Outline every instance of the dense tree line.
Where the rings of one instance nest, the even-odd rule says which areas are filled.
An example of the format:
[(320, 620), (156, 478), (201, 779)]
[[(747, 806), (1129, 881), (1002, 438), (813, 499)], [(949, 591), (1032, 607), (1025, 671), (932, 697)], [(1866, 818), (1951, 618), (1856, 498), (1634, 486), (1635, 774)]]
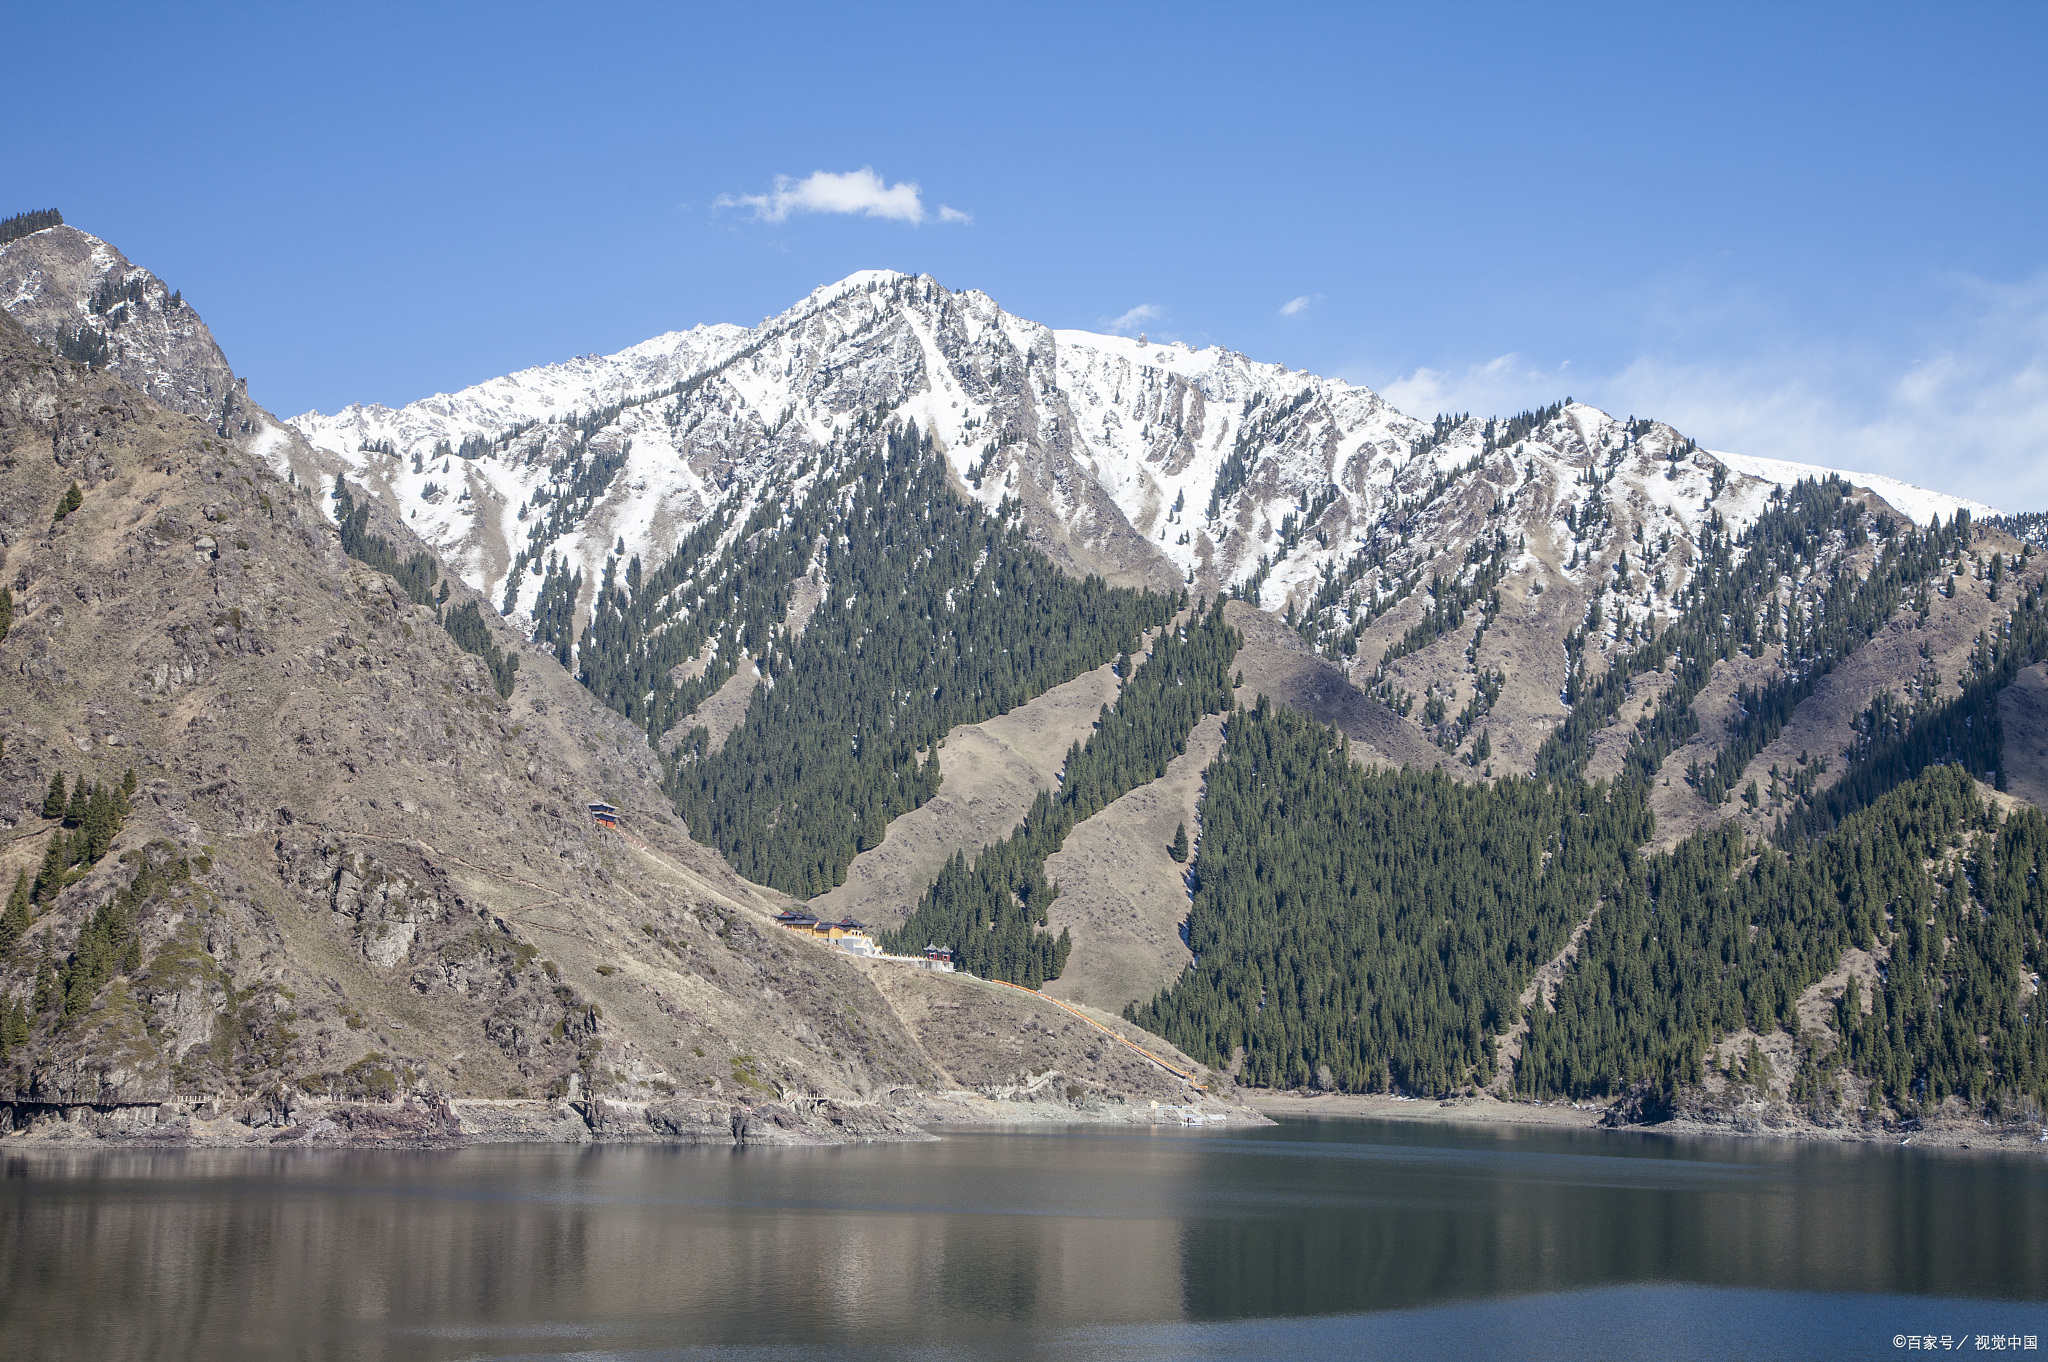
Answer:
[(357, 503), (339, 474), (332, 493), (343, 552), (390, 576), (416, 604), (432, 606), (456, 646), (484, 660), (499, 696), (509, 698), (520, 659), (507, 654), (496, 646), (474, 600), (442, 614), (450, 591), (444, 582), (437, 593), (438, 561), (425, 549), (401, 559), (387, 538), (368, 532), (369, 505)]
[[(1113, 657), (1179, 608), (1172, 598), (1069, 578), (1027, 543), (1013, 510), (993, 515), (956, 497), (928, 438), (904, 424), (842, 446), (833, 476), (817, 479), (795, 523), (766, 525), (742, 547), (721, 593), (751, 603), (724, 636), (756, 653), (765, 675), (745, 718), (714, 753), (695, 732), (668, 758), (668, 786), (693, 835), (718, 848), (745, 876), (804, 897), (839, 884), (853, 855), (880, 842), (889, 821), (929, 800), (940, 782), (935, 743), (951, 728), (997, 715)], [(638, 643), (610, 602), (626, 600), (609, 575), (583, 642), (592, 687), (631, 717), (635, 692), (603, 678), (609, 655), (634, 668), (634, 686), (653, 681), (652, 666), (631, 659)], [(813, 565), (825, 592), (799, 641), (782, 622), (788, 594)], [(791, 514), (785, 507), (763, 507), (778, 522)]]
[[(1796, 580), (1830, 553), (1844, 554), (1867, 542), (1870, 529), (1846, 482), (1834, 475), (1822, 480), (1803, 480), (1778, 497), (1741, 536), (1731, 535), (1717, 512), (1702, 526), (1692, 578), (1682, 594), (1680, 616), (1648, 641), (1615, 659), (1598, 678), (1589, 677), (1580, 649), (1566, 688), (1572, 711), (1537, 753), (1537, 772), (1549, 778), (1576, 779), (1591, 756), (1593, 736), (1612, 721), (1637, 677), (1668, 668), (1673, 676), (1652, 712), (1639, 720), (1624, 763), (1629, 778), (1647, 781), (1699, 728), (1692, 704), (1718, 662), (1773, 642), (1785, 643), (1785, 676), (1768, 688), (1743, 717), (1732, 745), (1760, 751), (1795, 706), (1836, 663), (1888, 622), (1906, 590), (1970, 540), (1968, 519), (1922, 531), (1885, 524), (1886, 544), (1868, 578), (1841, 570), (1819, 599), (1780, 606), (1777, 590), (1781, 576)], [(1708, 790), (1718, 799), (1733, 773), (1717, 767)]]
[(103, 370), (111, 360), (113, 353), (111, 341), (105, 333), (90, 325), (81, 324), (75, 327), (59, 327), (55, 337), (54, 350), (60, 358), (85, 365), (92, 370)]
[[(575, 611), (583, 589), (584, 577), (580, 567), (572, 573), (566, 564), (551, 556), (544, 567), (542, 586), (532, 610), (532, 641), (549, 651), (565, 669), (574, 669)], [(511, 611), (517, 595), (518, 573), (516, 569), (508, 584), (506, 610)]]
[(111, 847), (129, 811), (129, 801), (137, 786), (137, 777), (131, 768), (119, 783), (90, 781), (81, 775), (68, 792), (62, 771), (53, 776), (42, 807), (43, 818), (61, 821), (47, 844), (45, 855), (24, 902), (47, 903), (67, 885), (98, 862)]
[(2037, 549), (2048, 548), (2048, 512), (2023, 512), (1986, 517), (1983, 523), (1986, 528), (2007, 534)]
[(519, 667), (519, 657), (515, 654), (506, 654), (496, 645), (487, 626), (482, 619), (479, 606), (473, 600), (447, 612), (443, 623), (450, 637), (459, 647), (483, 660), (492, 679), (494, 688), (501, 698), (510, 698), (514, 685), (514, 677)]
[[(1748, 839), (1734, 823), (1701, 830), (1664, 855), (1635, 855), (1651, 826), (1639, 781), (1605, 786), (1514, 779), (1462, 787), (1435, 773), (1365, 773), (1349, 765), (1336, 732), (1266, 707), (1233, 716), (1225, 753), (1211, 769), (1189, 930), (1197, 964), (1149, 1004), (1127, 1013), (1209, 1063), (1226, 1064), (1241, 1047), (1246, 1082), (1437, 1093), (1491, 1078), (1493, 1041), (1520, 1013), (1514, 997), (1588, 909), (1598, 907), (1551, 1007), (1535, 1005), (1513, 1084), (1525, 1096), (1595, 1098), (1648, 1092), (1651, 1109), (1704, 1078), (1704, 1059), (1717, 1039), (1743, 1029), (1794, 1032), (1805, 1057), (1794, 1095), (1822, 1113), (1841, 1104), (1844, 1074), (1870, 1082), (1873, 1112), (1911, 1117), (1955, 1095), (1986, 1116), (2038, 1113), (2048, 1098), (2048, 1026), (2027, 982), (2048, 964), (2048, 820), (2031, 808), (2000, 818), (1962, 766), (1929, 765), (1845, 818), (1819, 841), (1784, 850)], [(1868, 1016), (1859, 990), (1836, 1005), (1833, 1036), (1802, 1030), (1796, 1002), (1854, 946), (1890, 959)]]
[[(2002, 781), (1998, 696), (2021, 667), (2048, 654), (2048, 615), (2037, 587), (1978, 644), (1956, 698), (1940, 702), (1926, 683), (1910, 705), (1882, 695), (1859, 720), (1845, 777), (1824, 791), (1812, 763), (1791, 776), (1793, 801), (1771, 845), (1750, 840), (1733, 824), (1701, 830), (1664, 855), (1637, 855), (1650, 830), (1646, 789), (1668, 754), (1698, 732), (1693, 703), (1719, 661), (1776, 646), (1780, 674), (1741, 691), (1728, 743), (1689, 779), (1717, 803), (1823, 677), (1906, 607), (1926, 609), (1933, 582), (1960, 571), (1974, 531), (1967, 515), (1922, 529), (1867, 512), (1833, 476), (1784, 490), (1743, 535), (1709, 515), (1676, 621), (1591, 676), (1583, 644), (1598, 620), (1574, 638), (1570, 715), (1540, 752), (1537, 779), (1462, 788), (1435, 773), (1362, 773), (1349, 765), (1337, 733), (1266, 707), (1233, 717), (1224, 754), (1211, 769), (1189, 929), (1196, 965), (1132, 1016), (1213, 1064), (1240, 1056), (1246, 1082), (1438, 1093), (1491, 1078), (1495, 1039), (1521, 1014), (1515, 996), (1588, 912), (1589, 929), (1553, 1005), (1535, 1007), (1514, 1086), (1529, 1096), (1647, 1094), (1651, 1107), (1701, 1079), (1714, 1042), (1744, 1028), (1800, 1034), (1795, 1099), (1821, 1111), (1842, 1103), (1846, 1077), (1868, 1081), (1876, 1113), (1910, 1117), (1956, 1095), (1985, 1116), (2034, 1114), (2048, 1101), (2048, 1030), (2026, 982), (2048, 962), (2040, 859), (2048, 855), (2048, 821), (2031, 809), (2002, 819), (1982, 804), (1970, 776)], [(1673, 674), (1659, 702), (1638, 725), (1615, 787), (1580, 783), (1593, 734), (1612, 721), (1633, 680), (1659, 668)], [(1890, 960), (1874, 999), (1853, 992), (1836, 1004), (1833, 1033), (1802, 1032), (1796, 1002), (1855, 945)], [(1996, 554), (1978, 570), (1996, 601), (2012, 566)], [(1758, 1082), (1759, 1055), (1730, 1076)], [(1867, 572), (1851, 566), (1877, 537)]]
[(38, 231), (63, 224), (62, 214), (56, 208), (19, 213), (0, 219), (0, 246)]
[(1529, 1095), (1612, 1096), (1647, 1083), (1665, 1094), (1702, 1078), (1702, 1057), (1715, 1039), (1740, 1029), (1801, 1031), (1795, 1006), (1801, 993), (1835, 967), (1846, 947), (1889, 948), (1883, 983), (1866, 1018), (1860, 988), (1835, 1007), (1836, 1028), (1846, 1044), (1807, 1034), (1808, 1101), (1826, 1104), (1837, 1068), (1872, 1082), (1871, 1108), (1913, 1114), (1958, 1093), (1976, 1110), (2048, 1101), (2048, 1020), (2028, 997), (2027, 976), (2048, 961), (2048, 820), (2026, 808), (2000, 821), (1962, 768), (1938, 765), (1889, 793), (1818, 843), (1789, 854), (1749, 844), (1732, 824), (1703, 832), (1610, 886), (1574, 967), (1558, 991), (1554, 1012), (1535, 1007), (1515, 1086)]
[(1439, 771), (1363, 771), (1338, 732), (1262, 701), (1231, 716), (1224, 750), (1209, 771), (1188, 936), (1197, 961), (1173, 986), (1126, 1014), (1209, 1064), (1225, 1065), (1242, 1048), (1244, 1082), (1289, 1086), (1325, 1081), (1350, 1091), (1442, 1092), (1492, 1070), (1494, 1037), (1517, 1016), (1517, 994), (1538, 964), (1557, 952), (1605, 883), (1626, 874), (1652, 824), (1641, 787), (1511, 778), (1477, 786), (1458, 783)]
[[(816, 562), (823, 540), (836, 538), (849, 484), (820, 478), (799, 500), (787, 486), (762, 498), (746, 522), (735, 525), (737, 497), (717, 507), (686, 534), (664, 564), (647, 574), (633, 560), (622, 581), (616, 557), (608, 558), (576, 656), (579, 680), (656, 740), (693, 712), (753, 654), (766, 656), (787, 651), (792, 641), (785, 621), (799, 583)], [(582, 581), (580, 569), (572, 578), (566, 563), (550, 564), (535, 611), (537, 640), (555, 647), (567, 661), (569, 630)], [(710, 651), (696, 678), (678, 677), (674, 670)]]
[(1939, 868), (1907, 867), (1919, 874), (1893, 908), (1888, 966), (1868, 1016), (1859, 1016), (1859, 996), (1845, 996), (1837, 1006), (1836, 1027), (1845, 1040), (1839, 1053), (1817, 1053), (1811, 1067), (1824, 1073), (1836, 1058), (1850, 1072), (1871, 1081), (1870, 1106), (1912, 1114), (1938, 1106), (1950, 1095), (1961, 1097), (1969, 1109), (1993, 1118), (2022, 1118), (2039, 1125), (2048, 1102), (2048, 1012), (2027, 980), (2048, 968), (2048, 819), (2032, 808), (2018, 809), (2001, 822), (1953, 768), (1941, 768), (1918, 783), (1937, 787), (1928, 798), (1944, 794), (1960, 809)]
[(1833, 785), (1812, 791), (1781, 816), (1774, 839), (1788, 848), (1821, 836), (1851, 815), (1932, 765), (1953, 765), (2004, 789), (2003, 734), (1998, 698), (2023, 667), (2048, 656), (2048, 604), (2039, 585), (2022, 598), (1996, 636), (1980, 635), (1958, 696), (1934, 703), (1921, 696), (1910, 707), (1897, 703), (1889, 693), (1879, 695), (1858, 719), (1847, 771)]
[(436, 560), (431, 552), (424, 550), (401, 559), (388, 539), (368, 532), (369, 504), (357, 504), (341, 475), (337, 474), (332, 497), (342, 548), (346, 554), (390, 576), (416, 604), (432, 606), (436, 604), (434, 590), (439, 574)]
[[(1118, 660), (1125, 681), (1114, 706), (1104, 706), (1088, 742), (1070, 748), (1057, 795), (1042, 792), (1015, 833), (980, 852), (971, 865), (963, 851), (948, 863), (902, 927), (883, 936), (884, 949), (911, 954), (932, 943), (952, 947), (957, 965), (969, 972), (1034, 988), (1062, 973), (1071, 943), (1064, 929), (1056, 940), (1042, 928), (1058, 888), (1046, 879), (1045, 861), (1059, 850), (1071, 828), (1131, 790), (1163, 775), (1172, 759), (1185, 753), (1189, 733), (1205, 714), (1225, 712), (1231, 704), (1230, 665), (1243, 641), (1225, 622), (1220, 599), (1185, 628), (1165, 631), (1135, 672), (1127, 655)], [(1181, 828), (1178, 859), (1186, 859), (1185, 827)]]

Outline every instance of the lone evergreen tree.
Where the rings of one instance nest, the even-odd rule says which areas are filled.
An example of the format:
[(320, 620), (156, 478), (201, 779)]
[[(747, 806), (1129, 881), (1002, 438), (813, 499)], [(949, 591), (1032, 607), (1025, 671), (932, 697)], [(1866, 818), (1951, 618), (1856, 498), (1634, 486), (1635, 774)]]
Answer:
[(59, 818), (63, 816), (67, 802), (65, 780), (60, 771), (52, 777), (42, 808), (42, 816), (47, 819)]
[(26, 931), (31, 922), (30, 903), (30, 884), (25, 871), (20, 871), (8, 899), (4, 913), (0, 913), (0, 953), (10, 950)]
[(68, 839), (60, 833), (52, 835), (47, 845), (45, 856), (34, 883), (32, 891), (35, 900), (41, 902), (50, 900), (62, 886), (64, 872), (70, 863), (68, 855)]
[(28, 1044), (32, 1031), (31, 1019), (26, 1008), (18, 1001), (10, 1001), (0, 1015), (0, 1056)]
[(1169, 854), (1175, 862), (1184, 863), (1188, 859), (1190, 848), (1185, 822), (1178, 823), (1173, 841), (1169, 847)]
[(33, 1005), (36, 1014), (41, 1015), (51, 1011), (62, 1002), (62, 990), (56, 961), (50, 950), (46, 935), (44, 951), (39, 962), (34, 988)]

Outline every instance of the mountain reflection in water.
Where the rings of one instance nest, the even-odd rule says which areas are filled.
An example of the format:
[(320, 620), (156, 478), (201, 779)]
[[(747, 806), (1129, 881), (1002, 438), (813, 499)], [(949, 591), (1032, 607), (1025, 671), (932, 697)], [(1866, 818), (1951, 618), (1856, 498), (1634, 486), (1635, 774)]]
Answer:
[(1547, 1130), (1478, 1130), (1327, 1120), (1241, 1134), (1107, 1129), (953, 1134), (941, 1143), (805, 1150), (507, 1147), (434, 1153), (6, 1152), (0, 1164), (0, 1350), (13, 1357), (270, 1356), (360, 1358), (594, 1355), (797, 1357), (931, 1355), (1150, 1357), (1364, 1355), (1875, 1356), (1903, 1332), (2048, 1334), (2048, 1158), (1695, 1140)]

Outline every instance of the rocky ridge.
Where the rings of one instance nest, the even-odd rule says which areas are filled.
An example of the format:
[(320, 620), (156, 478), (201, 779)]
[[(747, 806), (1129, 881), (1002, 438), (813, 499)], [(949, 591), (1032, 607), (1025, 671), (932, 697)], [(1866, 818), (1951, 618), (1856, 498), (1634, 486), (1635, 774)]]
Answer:
[[(945, 451), (962, 493), (990, 505), (1015, 498), (1037, 542), (1069, 567), (1149, 585), (1233, 591), (1281, 619), (1346, 678), (1451, 755), (1472, 756), (1486, 710), (1492, 768), (1526, 771), (1542, 734), (1565, 714), (1566, 636), (1599, 610), (1592, 661), (1676, 616), (1703, 533), (1714, 525), (1739, 534), (1799, 468), (1717, 457), (1668, 426), (1566, 402), (1515, 418), (1410, 418), (1367, 389), (1227, 352), (1047, 328), (1013, 316), (979, 291), (952, 292), (928, 277), (868, 271), (822, 289), (756, 328), (698, 327), (620, 353), (540, 368), (398, 409), (360, 406), (293, 419), (312, 445), (378, 490), (470, 581), (519, 621), (538, 603), (544, 561), (584, 574), (579, 626), (609, 562), (661, 563), (683, 535), (714, 513), (741, 524), (758, 498), (800, 496), (838, 431), (877, 408), (918, 423)], [(1962, 502), (1887, 483), (1900, 500), (1952, 514)]]

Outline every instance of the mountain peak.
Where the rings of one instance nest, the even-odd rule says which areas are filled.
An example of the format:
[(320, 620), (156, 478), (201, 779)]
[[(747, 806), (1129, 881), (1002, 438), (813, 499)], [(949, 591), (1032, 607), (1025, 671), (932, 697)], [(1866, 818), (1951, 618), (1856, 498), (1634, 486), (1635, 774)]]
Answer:
[[(1007, 313), (986, 293), (947, 290), (929, 275), (866, 269), (824, 286), (757, 327), (696, 326), (608, 355), (543, 366), (399, 407), (359, 406), (294, 421), (306, 437), (382, 493), (480, 589), (515, 613), (530, 608), (537, 580), (515, 578), (515, 562), (555, 556), (596, 580), (615, 550), (658, 563), (685, 532), (736, 492), (746, 505), (807, 464), (855, 417), (880, 410), (915, 421), (943, 447), (964, 492), (992, 508), (1006, 496), (1021, 501), (1038, 541), (1071, 567), (1129, 580), (1235, 590), (1272, 609), (1307, 609), (1332, 575), (1360, 577), (1356, 561), (1392, 522), (1432, 518), (1444, 549), (1482, 531), (1493, 503), (1514, 504), (1513, 532), (1526, 540), (1561, 492), (1530, 501), (1514, 488), (1539, 464), (1550, 488), (1567, 488), (1625, 449), (1642, 479), (1629, 494), (1645, 506), (1668, 504), (1686, 525), (1711, 498), (1704, 467), (1684, 509), (1674, 503), (1677, 458), (1707, 458), (1670, 427), (1618, 419), (1584, 402), (1450, 426), (1405, 415), (1370, 389), (1224, 349), (1043, 326)], [(1416, 498), (1446, 498), (1491, 459), (1501, 470), (1472, 510), (1419, 511)], [(611, 469), (586, 508), (563, 520), (561, 494), (594, 460)], [(1760, 511), (1770, 484), (1730, 464), (1743, 486), (1716, 503), (1725, 515)], [(535, 539), (534, 507), (546, 503), (550, 529)]]
[(239, 411), (246, 401), (242, 387), (203, 321), (182, 295), (103, 240), (69, 224), (45, 228), (0, 245), (0, 295), (10, 316), (40, 345), (112, 373), (170, 408), (212, 421), (222, 433), (254, 423)]

